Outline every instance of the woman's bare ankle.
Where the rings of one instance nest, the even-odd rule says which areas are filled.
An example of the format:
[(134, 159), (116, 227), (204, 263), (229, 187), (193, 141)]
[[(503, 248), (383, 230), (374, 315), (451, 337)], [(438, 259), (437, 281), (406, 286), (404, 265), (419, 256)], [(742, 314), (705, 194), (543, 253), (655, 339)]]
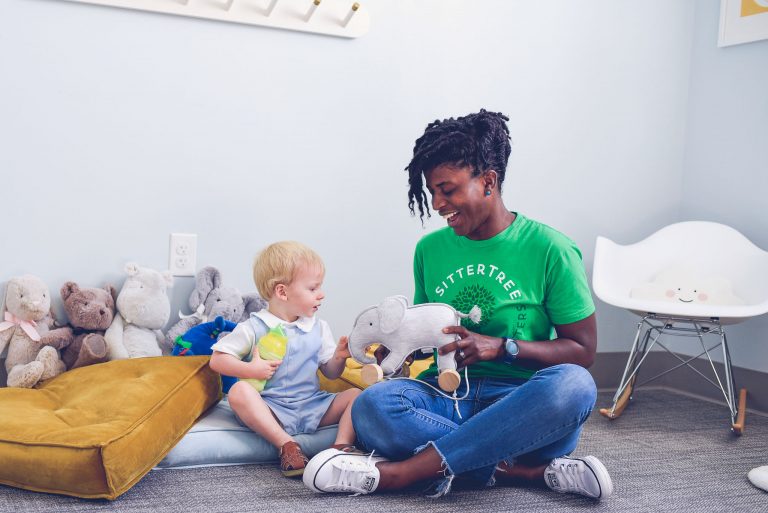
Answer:
[(494, 477), (500, 484), (517, 485), (544, 484), (544, 471), (547, 465), (545, 464), (537, 466), (529, 466), (517, 463), (512, 465), (502, 461), (497, 467)]
[(398, 462), (391, 462), (385, 461), (375, 464), (378, 470), (380, 475), (377, 489), (398, 489), (406, 485), (400, 484), (398, 469)]
[(418, 462), (415, 463), (409, 459), (404, 461), (390, 461), (380, 462), (376, 464), (380, 474), (380, 478), (378, 489), (401, 489), (422, 482), (439, 479), (443, 476), (443, 471), (439, 469), (433, 472), (432, 469), (424, 468), (420, 468)]

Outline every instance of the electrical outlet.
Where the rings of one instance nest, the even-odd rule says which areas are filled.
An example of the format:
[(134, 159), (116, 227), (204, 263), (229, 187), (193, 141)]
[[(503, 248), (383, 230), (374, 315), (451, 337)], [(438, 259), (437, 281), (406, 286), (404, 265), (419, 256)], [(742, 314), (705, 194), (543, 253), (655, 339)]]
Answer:
[(169, 268), (172, 275), (177, 276), (194, 276), (196, 268), (197, 234), (171, 233), (170, 238)]

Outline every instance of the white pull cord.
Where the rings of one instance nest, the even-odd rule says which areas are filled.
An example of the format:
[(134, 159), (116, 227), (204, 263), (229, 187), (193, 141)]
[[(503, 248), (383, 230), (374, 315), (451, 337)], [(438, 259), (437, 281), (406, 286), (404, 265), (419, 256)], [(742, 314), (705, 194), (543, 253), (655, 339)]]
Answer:
[(385, 377), (386, 380), (411, 380), (420, 382), (436, 391), (439, 394), (444, 397), (453, 401), (455, 410), (459, 418), (463, 419), (459, 410), (459, 401), (467, 398), (469, 393), (469, 385), (467, 367), (464, 368), (465, 394), (458, 398), (455, 389), (451, 396), (447, 395), (444, 391), (428, 383), (414, 378), (406, 377)]

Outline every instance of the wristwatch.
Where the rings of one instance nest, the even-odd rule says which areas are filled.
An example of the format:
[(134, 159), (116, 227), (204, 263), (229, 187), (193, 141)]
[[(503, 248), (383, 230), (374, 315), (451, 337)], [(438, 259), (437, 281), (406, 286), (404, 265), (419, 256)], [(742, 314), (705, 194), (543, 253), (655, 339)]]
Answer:
[(508, 364), (511, 364), (515, 359), (516, 361), (519, 351), (519, 346), (517, 340), (513, 338), (508, 338), (504, 337), (503, 340), (505, 351), (503, 361)]

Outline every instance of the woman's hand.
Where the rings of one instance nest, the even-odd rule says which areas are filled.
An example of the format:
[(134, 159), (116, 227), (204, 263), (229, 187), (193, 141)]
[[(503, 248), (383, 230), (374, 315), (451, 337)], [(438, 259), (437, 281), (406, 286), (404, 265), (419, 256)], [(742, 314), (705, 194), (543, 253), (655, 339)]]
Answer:
[(443, 333), (459, 335), (460, 339), (445, 345), (438, 350), (440, 356), (456, 350), (455, 358), (459, 367), (465, 367), (470, 365), (479, 361), (486, 361), (499, 359), (503, 356), (504, 348), (502, 338), (482, 335), (472, 332), (461, 326), (450, 326), (443, 329)]

